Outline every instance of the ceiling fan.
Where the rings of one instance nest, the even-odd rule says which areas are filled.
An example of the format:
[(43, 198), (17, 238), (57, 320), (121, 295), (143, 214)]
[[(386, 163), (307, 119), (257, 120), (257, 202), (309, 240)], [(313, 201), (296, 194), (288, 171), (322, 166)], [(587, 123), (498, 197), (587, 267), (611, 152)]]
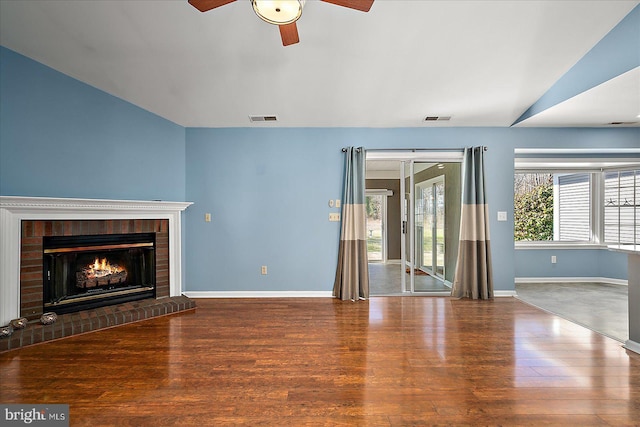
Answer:
[[(255, 12), (260, 18), (269, 23), (279, 26), (282, 41), (284, 46), (298, 43), (299, 39), (296, 22), (300, 17), (306, 0), (251, 0), (252, 5)], [(349, 8), (365, 12), (369, 12), (374, 0), (320, 0), (322, 1)], [(188, 0), (189, 3), (201, 12), (205, 12), (236, 1), (237, 0)]]

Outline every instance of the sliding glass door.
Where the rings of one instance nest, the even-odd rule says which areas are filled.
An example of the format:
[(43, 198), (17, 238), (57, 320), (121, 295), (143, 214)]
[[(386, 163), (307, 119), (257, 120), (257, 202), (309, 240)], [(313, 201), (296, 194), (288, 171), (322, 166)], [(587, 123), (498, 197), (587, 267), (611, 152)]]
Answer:
[[(398, 222), (386, 225), (377, 221), (376, 212), (378, 202), (373, 198), (369, 199), (368, 215), (372, 226), (367, 229), (370, 251), (370, 272), (372, 295), (407, 293), (442, 295), (449, 295), (454, 274), (458, 243), (461, 203), (461, 152), (438, 152), (434, 152), (387, 153), (389, 160), (376, 157), (367, 173), (390, 180), (395, 180), (399, 193), (393, 204), (387, 206), (389, 217)], [(392, 240), (396, 246), (392, 251), (395, 255), (386, 262), (379, 262), (385, 259), (385, 248), (377, 242), (388, 227), (397, 229), (391, 234), (387, 234), (386, 240)], [(368, 176), (371, 185), (380, 185), (381, 181)], [(380, 292), (376, 293), (376, 277), (380, 278)], [(394, 284), (392, 293), (388, 291), (390, 282)]]
[(422, 272), (444, 279), (445, 259), (445, 193), (444, 174), (435, 178), (415, 184), (415, 194), (416, 202), (415, 206), (416, 228), (416, 266)]
[(387, 238), (386, 234), (387, 206), (387, 195), (379, 192), (373, 192), (367, 191), (365, 200), (366, 216), (367, 238), (367, 250), (369, 262), (386, 262), (387, 258)]
[(407, 237), (406, 252), (407, 289), (413, 293), (444, 293), (450, 291), (455, 269), (455, 259), (457, 251), (459, 224), (460, 219), (461, 173), (461, 162), (441, 162), (414, 160), (405, 165), (406, 198), (409, 205), (408, 226), (410, 233)]

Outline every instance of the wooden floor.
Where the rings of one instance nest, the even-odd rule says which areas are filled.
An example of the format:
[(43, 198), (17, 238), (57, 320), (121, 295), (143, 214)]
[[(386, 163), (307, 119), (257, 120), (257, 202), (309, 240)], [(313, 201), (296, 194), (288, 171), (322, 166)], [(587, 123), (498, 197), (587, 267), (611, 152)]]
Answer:
[(493, 301), (454, 300), (447, 298), (378, 297), (365, 302), (343, 302), (329, 298), (197, 300), (198, 311), (168, 316), (0, 354), (0, 403), (68, 403), (72, 426), (113, 426), (324, 425), (406, 426), (411, 425), (556, 425), (560, 426), (633, 425), (640, 424), (640, 355), (624, 350), (620, 343), (537, 309), (513, 298), (500, 298)]

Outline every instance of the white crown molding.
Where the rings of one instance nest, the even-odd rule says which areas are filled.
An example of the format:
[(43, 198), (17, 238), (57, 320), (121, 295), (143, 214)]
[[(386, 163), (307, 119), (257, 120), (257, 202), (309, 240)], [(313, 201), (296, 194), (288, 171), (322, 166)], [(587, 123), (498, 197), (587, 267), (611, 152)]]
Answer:
[(22, 220), (93, 220), (124, 219), (167, 219), (169, 223), (169, 270), (170, 296), (179, 296), (182, 290), (181, 214), (192, 202), (154, 201), (98, 199), (53, 198), (42, 197), (0, 196), (0, 326), (19, 316), (19, 310), (21, 224)]

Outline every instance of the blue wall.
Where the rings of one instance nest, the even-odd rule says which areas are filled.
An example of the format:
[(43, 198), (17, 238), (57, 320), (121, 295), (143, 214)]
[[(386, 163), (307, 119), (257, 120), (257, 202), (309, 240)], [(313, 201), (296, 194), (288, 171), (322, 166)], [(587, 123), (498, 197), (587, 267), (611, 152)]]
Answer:
[[(252, 130), (248, 129), (187, 129), (187, 198), (196, 203), (186, 211), (186, 238), (188, 254), (186, 265), (188, 290), (250, 290), (263, 291), (298, 290), (331, 290), (336, 261), (339, 223), (328, 222), (328, 200), (341, 198), (341, 142), (328, 138), (330, 133), (291, 129)], [(268, 274), (264, 277), (259, 270), (262, 265), (268, 265)], [(204, 214), (212, 213), (212, 222), (204, 223)]]
[[(558, 277), (562, 278), (585, 277), (602, 277), (612, 279), (627, 280), (627, 255), (622, 253), (614, 252), (604, 249), (520, 249), (515, 252), (516, 264), (516, 278), (539, 278)], [(551, 258), (555, 255), (557, 264), (551, 264)]]
[[(247, 291), (290, 290), (331, 291), (336, 262), (339, 225), (328, 221), (328, 199), (341, 198), (342, 147), (351, 145), (369, 148), (458, 148), (474, 145), (489, 146), (485, 159), (486, 163), (495, 286), (496, 290), (513, 290), (515, 277), (523, 275), (517, 271), (513, 239), (513, 201), (514, 147), (580, 148), (595, 147), (636, 147), (640, 137), (640, 129), (424, 128), (380, 129), (358, 128), (254, 129), (242, 128), (228, 129), (188, 129), (186, 135), (187, 169), (187, 199), (196, 202), (186, 213), (186, 238), (189, 257), (186, 262), (187, 289), (193, 291)], [(539, 261), (527, 262), (526, 268), (535, 268), (539, 276), (557, 276), (545, 256)], [(620, 265), (626, 265), (625, 255), (606, 253), (606, 257)], [(573, 275), (581, 275), (578, 262), (572, 261), (559, 266), (573, 266)], [(498, 210), (508, 212), (508, 222), (496, 222)], [(268, 276), (260, 276), (260, 265), (269, 266)], [(212, 223), (204, 223), (204, 215), (212, 212)], [(560, 261), (566, 257), (557, 253)]]
[[(601, 277), (626, 280), (628, 277), (628, 255), (623, 253), (614, 252), (606, 250), (601, 250), (598, 258), (600, 274), (598, 277)], [(581, 260), (580, 262), (576, 265), (581, 265)]]
[[(483, 144), (490, 148), (486, 155), (487, 179), (496, 290), (512, 290), (515, 276), (527, 276), (525, 269), (535, 269), (539, 276), (558, 276), (558, 267), (573, 275), (626, 278), (626, 256), (594, 250), (587, 274), (582, 274), (584, 255), (556, 253), (559, 261), (553, 271), (547, 256), (530, 254), (513, 249), (513, 148), (521, 147), (573, 148), (638, 147), (640, 129), (427, 128), (371, 129), (367, 128), (267, 128), (186, 129), (6, 49), (0, 48), (0, 195), (137, 199), (189, 200), (196, 203), (185, 212), (185, 290), (236, 291), (269, 291), (288, 290), (328, 291), (332, 288), (338, 248), (339, 223), (328, 222), (328, 200), (341, 198), (343, 158), (340, 148), (353, 145), (369, 148), (458, 148)], [(112, 159), (110, 167), (96, 167), (96, 160), (105, 153)], [(496, 222), (496, 211), (508, 211), (508, 222)], [(260, 275), (260, 265), (269, 266), (269, 275)], [(206, 211), (212, 213), (212, 223), (203, 222)]]
[(0, 195), (41, 196), (58, 197), (163, 200), (183, 201), (185, 194), (185, 167), (184, 128), (118, 98), (114, 97), (5, 48), (0, 48)]
[[(459, 148), (474, 142), (481, 144), (489, 141), (474, 137), (478, 130), (462, 129), (427, 132), (423, 129), (310, 128), (304, 129), (187, 129), (187, 198), (197, 203), (187, 211), (186, 238), (189, 256), (186, 265), (188, 290), (289, 290), (328, 291), (332, 289), (337, 257), (339, 223), (328, 222), (328, 200), (342, 198), (343, 147), (351, 145), (370, 148), (409, 147), (434, 147)], [(486, 161), (494, 172), (490, 185), (496, 188), (496, 206), (507, 211), (511, 196), (501, 197), (513, 191), (513, 151), (506, 146)], [(494, 253), (500, 258), (513, 260), (512, 233), (502, 222), (493, 234), (500, 240), (509, 240), (511, 245), (494, 246)], [(496, 272), (498, 289), (513, 289), (513, 272), (507, 269)], [(269, 266), (269, 274), (265, 277), (260, 274), (260, 265)], [(212, 223), (203, 222), (205, 212), (212, 212)]]

